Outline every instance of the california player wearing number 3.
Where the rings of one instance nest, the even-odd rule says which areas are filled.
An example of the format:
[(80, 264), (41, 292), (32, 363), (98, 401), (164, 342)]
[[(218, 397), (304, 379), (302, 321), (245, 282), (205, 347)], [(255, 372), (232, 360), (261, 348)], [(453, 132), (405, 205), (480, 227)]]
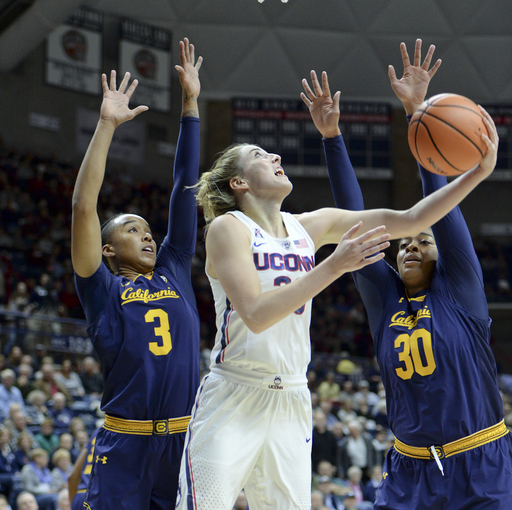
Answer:
[(134, 214), (122, 214), (112, 217), (101, 228), (97, 212), (97, 201), (104, 175), (108, 150), (116, 127), (148, 109), (142, 105), (130, 111), (128, 103), (138, 83), (135, 79), (129, 87), (130, 76), (127, 72), (117, 90), (115, 70), (111, 73), (110, 82), (102, 75), (103, 99), (98, 124), (78, 175), (73, 196), (72, 241), (72, 259), (77, 290), (88, 322), (88, 331), (102, 364), (105, 387), (102, 399), (105, 423), (98, 433), (91, 476), (83, 506), (95, 510), (112, 508), (130, 510), (173, 508), (176, 499), (179, 469), (185, 435), (195, 394), (199, 383), (199, 321), (190, 274), (197, 234), (197, 209), (193, 191), (188, 188), (197, 182), (199, 165), (199, 123), (197, 101), (200, 89), (198, 72), (202, 61), (201, 57), (195, 63), (194, 48), (186, 39), (180, 43), (181, 66), (177, 66), (183, 93), (181, 128), (174, 164), (174, 185), (170, 201), (168, 232), (158, 251), (149, 226), (143, 218)]
[[(490, 324), (480, 265), (460, 209), (456, 207), (430, 228), (420, 229), (400, 240), (397, 259), (398, 273), (382, 260), (353, 274), (366, 308), (386, 393), (388, 418), (396, 440), (385, 461), (383, 479), (378, 489), (374, 508), (380, 510), (452, 510), (475, 509), (503, 510), (512, 508), (512, 440), (503, 421), (504, 411), (497, 381), (495, 361), (489, 345)], [(315, 124), (323, 136), (333, 192), (337, 207), (359, 210), (364, 207), (363, 199), (338, 126), (339, 112), (339, 92), (331, 98), (326, 73), (321, 84), (312, 72), (313, 91), (304, 79), (303, 99), (308, 106)], [(414, 65), (410, 64), (405, 44), (400, 45), (405, 73), (399, 81), (392, 66), (389, 71), (392, 87), (406, 109), (411, 116), (424, 99), (429, 82), (442, 62), (438, 61), (429, 69), (435, 47), (430, 47), (425, 60), (421, 64), (421, 40), (416, 41)], [(461, 179), (470, 178), (477, 184), (492, 172), (496, 164), (498, 137), (492, 118), (482, 109), (488, 135), (481, 136), (488, 150), (477, 169), (469, 171), (448, 185), (445, 177), (420, 169), (425, 196), (430, 197)]]

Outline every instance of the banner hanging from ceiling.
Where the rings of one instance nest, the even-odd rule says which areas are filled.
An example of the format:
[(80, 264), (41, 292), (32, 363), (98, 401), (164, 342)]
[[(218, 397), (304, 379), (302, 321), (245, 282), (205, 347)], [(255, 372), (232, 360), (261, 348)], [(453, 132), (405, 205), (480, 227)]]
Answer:
[(46, 50), (45, 75), (46, 83), (67, 89), (92, 94), (101, 94), (102, 42), (102, 37), (104, 17), (103, 13), (88, 8), (82, 7), (62, 25), (56, 28), (47, 39)]
[(133, 104), (145, 104), (151, 109), (169, 113), (171, 104), (170, 98), (171, 92), (171, 34), (168, 30), (148, 25), (129, 19), (123, 19), (121, 23), (119, 61), (119, 73), (131, 72), (132, 80), (136, 78), (139, 82), (137, 89), (133, 97)]

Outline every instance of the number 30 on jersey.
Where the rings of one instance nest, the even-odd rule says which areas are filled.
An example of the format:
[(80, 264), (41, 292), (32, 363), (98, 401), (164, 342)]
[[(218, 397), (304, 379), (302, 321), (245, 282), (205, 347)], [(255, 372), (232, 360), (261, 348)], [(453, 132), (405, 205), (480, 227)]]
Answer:
[[(410, 335), (406, 333), (399, 335), (395, 340), (394, 347), (397, 349), (402, 348), (401, 352), (398, 352), (399, 359), (405, 366), (396, 369), (397, 376), (405, 380), (409, 380), (415, 372), (421, 376), (426, 376), (430, 375), (435, 371), (436, 365), (433, 353), (431, 333), (425, 329), (421, 328), (413, 331)], [(420, 342), (422, 346), (423, 354), (420, 350)]]

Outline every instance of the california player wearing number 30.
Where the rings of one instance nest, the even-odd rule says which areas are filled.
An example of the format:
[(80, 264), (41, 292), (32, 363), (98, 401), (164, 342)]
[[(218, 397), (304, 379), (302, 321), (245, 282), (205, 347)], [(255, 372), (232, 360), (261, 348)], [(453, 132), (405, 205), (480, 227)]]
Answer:
[[(504, 411), (496, 375), (496, 364), (489, 344), (490, 325), (481, 269), (460, 209), (456, 207), (438, 222), (400, 239), (397, 259), (398, 273), (383, 260), (352, 274), (367, 310), (377, 358), (385, 387), (388, 420), (397, 440), (386, 456), (383, 479), (377, 490), (374, 510), (448, 510), (481, 509), (503, 510), (512, 508), (512, 439), (503, 421)], [(313, 119), (323, 137), (336, 206), (357, 211), (364, 207), (363, 197), (348, 157), (338, 125), (339, 111), (339, 92), (331, 100), (326, 73), (321, 85), (312, 73), (313, 90), (304, 82), (307, 95), (303, 98), (308, 105)], [(435, 46), (430, 47), (426, 57), (421, 64), (421, 40), (416, 41), (414, 65), (410, 64), (405, 44), (401, 45), (405, 75), (398, 81), (393, 68), (388, 69), (392, 87), (404, 106), (407, 114), (412, 114), (423, 101), (430, 80), (441, 64), (439, 60), (429, 69)], [(429, 198), (462, 179), (472, 179), (475, 184), (487, 177), (495, 168), (498, 146), (498, 136), (492, 118), (482, 109), (485, 127), (481, 140), (487, 149), (477, 168), (466, 172), (448, 185), (445, 177), (420, 168), (425, 196)]]
[(101, 228), (97, 212), (97, 201), (104, 175), (108, 150), (116, 127), (148, 109), (142, 105), (130, 111), (128, 103), (138, 83), (134, 80), (130, 86), (128, 72), (117, 90), (115, 71), (109, 79), (102, 75), (103, 99), (98, 124), (79, 172), (73, 194), (72, 255), (77, 290), (89, 325), (88, 332), (102, 364), (105, 387), (102, 399), (105, 423), (98, 433), (90, 482), (84, 500), (84, 507), (96, 510), (116, 509), (131, 510), (172, 508), (176, 499), (180, 461), (194, 397), (199, 383), (199, 321), (190, 275), (197, 234), (197, 215), (194, 194), (190, 187), (197, 182), (199, 163), (199, 123), (197, 101), (200, 89), (198, 73), (202, 59), (195, 63), (194, 48), (187, 39), (179, 43), (181, 66), (177, 66), (183, 93), (181, 128), (174, 165), (174, 185), (170, 201), (168, 232), (158, 252), (150, 227), (142, 217), (134, 214), (121, 214), (109, 219)]

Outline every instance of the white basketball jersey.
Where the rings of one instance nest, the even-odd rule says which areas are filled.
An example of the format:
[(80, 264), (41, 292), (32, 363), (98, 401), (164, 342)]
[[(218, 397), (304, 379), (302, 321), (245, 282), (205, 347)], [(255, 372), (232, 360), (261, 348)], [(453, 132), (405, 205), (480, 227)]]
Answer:
[[(272, 374), (305, 375), (310, 359), (310, 339), (311, 299), (299, 309), (260, 334), (255, 334), (247, 327), (229, 301), (219, 281), (209, 276), (215, 303), (217, 332), (215, 344), (211, 356), (211, 369), (216, 371), (222, 368), (223, 364), (237, 368)], [(281, 213), (288, 237), (280, 239), (272, 237), (268, 234), (256, 223), (240, 211), (229, 212), (247, 226), (251, 232), (251, 249), (255, 266), (258, 272), (263, 293), (294, 281), (313, 268), (315, 249), (313, 241), (302, 225), (289, 213)]]

